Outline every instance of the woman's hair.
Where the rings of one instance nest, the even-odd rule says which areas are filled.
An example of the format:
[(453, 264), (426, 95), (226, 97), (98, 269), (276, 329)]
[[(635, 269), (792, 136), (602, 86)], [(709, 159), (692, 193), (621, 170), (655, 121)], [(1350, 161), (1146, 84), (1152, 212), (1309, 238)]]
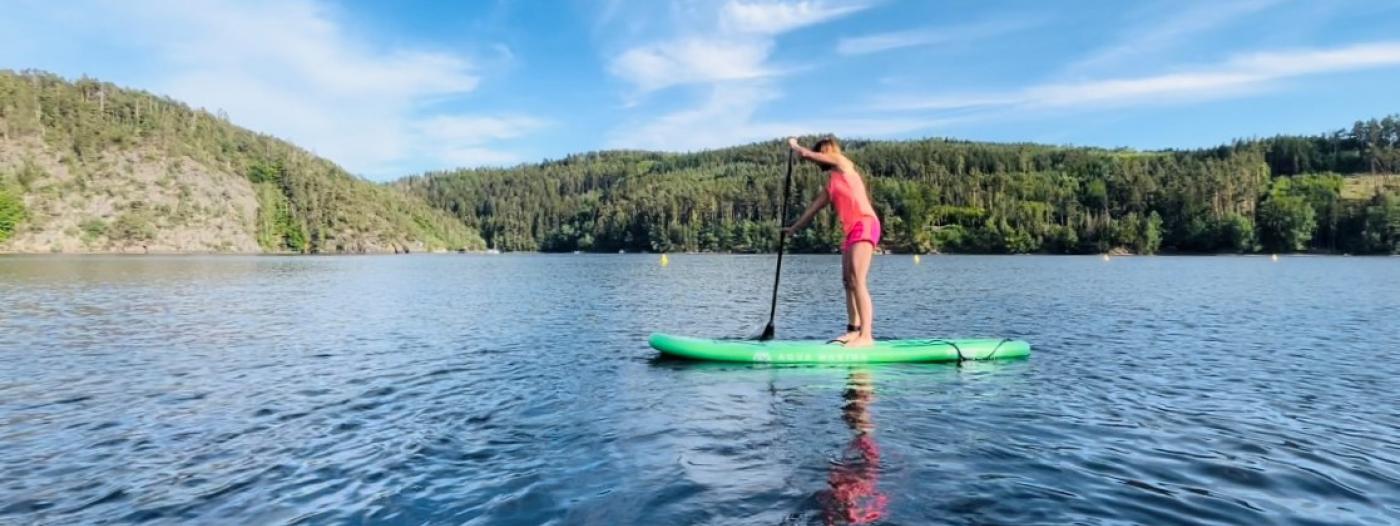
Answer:
[(841, 149), (839, 143), (834, 136), (821, 139), (813, 146), (813, 151), (829, 154), (842, 155)]
[[(828, 136), (817, 141), (812, 150), (819, 153), (841, 157), (845, 156), (841, 150), (840, 144), (834, 136)], [(818, 162), (817, 164), (822, 165), (822, 169), (831, 169), (836, 165), (828, 165)]]

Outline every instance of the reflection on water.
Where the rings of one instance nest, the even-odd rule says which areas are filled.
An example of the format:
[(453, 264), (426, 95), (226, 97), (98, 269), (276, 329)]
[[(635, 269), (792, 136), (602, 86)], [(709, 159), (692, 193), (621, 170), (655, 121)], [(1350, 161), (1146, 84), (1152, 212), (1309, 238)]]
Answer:
[(828, 524), (868, 524), (883, 518), (889, 498), (879, 491), (880, 455), (879, 446), (875, 438), (876, 427), (869, 408), (875, 399), (875, 389), (871, 373), (864, 370), (853, 370), (843, 396), (845, 403), (842, 409), (842, 417), (853, 434), (841, 457), (833, 463), (828, 480), (830, 490), (826, 497), (825, 517)]
[[(652, 330), (713, 337), (755, 334), (768, 318), (772, 257), (672, 255), (664, 268), (652, 256), (170, 257), (0, 257), (0, 524), (853, 524), (1400, 524), (1400, 368), (1400, 260), (1384, 258), (1235, 258), (929, 257), (916, 266), (901, 257), (876, 257), (870, 278), (882, 337), (1009, 337), (1030, 340), (1037, 350), (1028, 360), (864, 367), (774, 367), (661, 361), (644, 341)], [(795, 256), (785, 260), (776, 331), (780, 338), (826, 338), (845, 324), (836, 257)]]

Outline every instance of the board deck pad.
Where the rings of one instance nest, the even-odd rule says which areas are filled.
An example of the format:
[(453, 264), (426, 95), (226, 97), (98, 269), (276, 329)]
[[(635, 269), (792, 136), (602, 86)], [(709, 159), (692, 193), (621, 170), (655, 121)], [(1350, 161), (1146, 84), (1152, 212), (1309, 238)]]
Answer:
[(897, 363), (902, 362), (933, 362), (1019, 358), (1029, 356), (1030, 344), (1024, 341), (1007, 339), (925, 339), (877, 340), (874, 346), (859, 348), (847, 348), (839, 344), (816, 340), (775, 340), (769, 341), (708, 339), (653, 333), (649, 340), (650, 346), (666, 355), (697, 360), (781, 364)]

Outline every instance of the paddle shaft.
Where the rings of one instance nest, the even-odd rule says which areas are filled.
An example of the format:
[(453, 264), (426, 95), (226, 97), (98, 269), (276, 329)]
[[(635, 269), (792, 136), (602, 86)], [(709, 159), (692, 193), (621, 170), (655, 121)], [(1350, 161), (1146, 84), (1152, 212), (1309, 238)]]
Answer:
[(779, 222), (780, 226), (779, 233), (777, 261), (770, 310), (770, 317), (763, 333), (760, 337), (761, 341), (772, 339), (775, 333), (774, 321), (775, 319), (777, 298), (779, 287), (786, 234), (786, 219), (794, 161), (794, 152), (789, 148), (787, 163), (787, 170), (783, 185), (783, 197), (780, 207)]

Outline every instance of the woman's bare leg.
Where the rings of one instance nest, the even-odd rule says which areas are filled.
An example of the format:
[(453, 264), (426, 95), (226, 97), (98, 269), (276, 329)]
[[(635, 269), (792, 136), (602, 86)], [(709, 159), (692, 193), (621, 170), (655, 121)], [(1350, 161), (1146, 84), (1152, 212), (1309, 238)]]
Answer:
[[(853, 285), (854, 281), (854, 275), (849, 252), (842, 254), (842, 280), (848, 316), (848, 325), (855, 326), (860, 325), (860, 318), (856, 306), (856, 298)], [(859, 335), (859, 331), (848, 331), (841, 336), (832, 340), (843, 344)]]
[(873, 305), (867, 285), (867, 277), (873, 254), (873, 244), (866, 242), (856, 242), (848, 252), (851, 262), (852, 274), (852, 287), (854, 292), (856, 308), (860, 319), (860, 333), (845, 345), (852, 347), (860, 347), (873, 345)]

